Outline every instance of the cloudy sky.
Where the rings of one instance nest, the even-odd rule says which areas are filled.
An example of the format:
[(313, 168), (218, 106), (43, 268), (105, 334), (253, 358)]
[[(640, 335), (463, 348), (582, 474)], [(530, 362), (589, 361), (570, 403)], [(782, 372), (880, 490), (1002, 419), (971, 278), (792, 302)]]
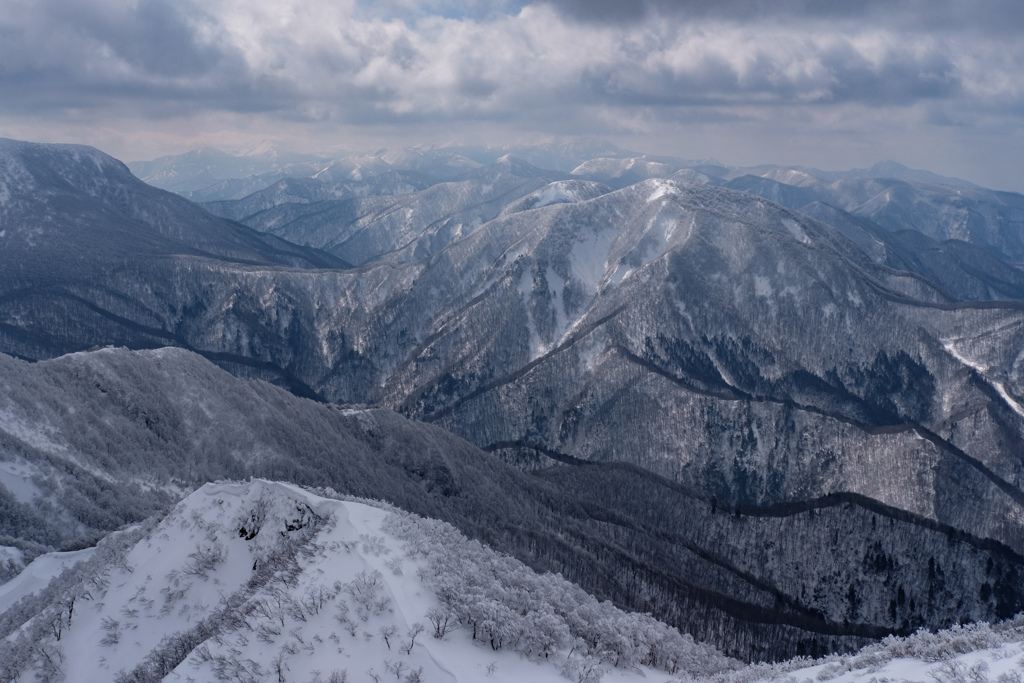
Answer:
[(209, 144), (229, 150), (271, 138), (308, 151), (339, 147), (361, 150), (417, 144), (547, 141), (574, 136), (604, 139), (635, 150), (744, 165), (760, 163), (802, 164), (832, 170), (862, 167), (887, 158), (1001, 189), (1024, 190), (1024, 0), (377, 0), (0, 0), (0, 136), (93, 144), (125, 160), (145, 159)]

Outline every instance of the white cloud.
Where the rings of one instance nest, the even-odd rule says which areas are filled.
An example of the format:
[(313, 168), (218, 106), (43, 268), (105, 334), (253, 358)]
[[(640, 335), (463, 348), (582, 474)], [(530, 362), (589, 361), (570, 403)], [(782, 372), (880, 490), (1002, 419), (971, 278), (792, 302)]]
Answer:
[(110, 0), (7, 0), (0, 30), (0, 124), (10, 129), (33, 122), (67, 125), (71, 118), (133, 118), (137, 127), (150, 120), (155, 129), (173, 119), (235, 121), (249, 115), (253, 126), (279, 126), (298, 136), (298, 127), (333, 125), (350, 131), (385, 126), (406, 130), (497, 126), (536, 133), (606, 134), (640, 129), (655, 132), (708, 119), (735, 126), (768, 119), (791, 128), (796, 119), (824, 127), (830, 119), (851, 127), (864, 108), (920, 117), (920, 125), (1017, 127), (1024, 112), (1024, 52), (1016, 29), (1001, 29), (993, 11), (968, 14), (962, 1), (942, 0), (929, 15), (916, 0), (893, 4), (861, 1), (864, 19), (853, 13), (815, 10), (802, 0), (781, 3), (779, 16), (765, 15), (764, 4), (729, 1), (708, 9), (701, 3), (648, 1), (629, 13), (598, 3), (567, 2), (523, 6), (465, 1), (359, 3), (354, 0)]

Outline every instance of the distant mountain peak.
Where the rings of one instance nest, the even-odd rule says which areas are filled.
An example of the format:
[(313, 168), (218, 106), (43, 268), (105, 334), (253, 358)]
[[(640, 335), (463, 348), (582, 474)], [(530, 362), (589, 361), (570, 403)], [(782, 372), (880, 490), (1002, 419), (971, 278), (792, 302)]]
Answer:
[(874, 174), (895, 173), (903, 173), (911, 170), (910, 168), (896, 161), (890, 159), (888, 160), (880, 161), (873, 164), (869, 170)]
[(461, 180), (490, 177), (496, 175), (510, 175), (525, 178), (547, 178), (551, 180), (562, 179), (566, 175), (556, 171), (551, 171), (537, 167), (513, 153), (508, 153), (501, 156), (491, 164), (470, 169), (456, 178), (456, 180)]
[(290, 152), (278, 142), (273, 140), (263, 140), (263, 141), (246, 146), (237, 151), (236, 156), (261, 156), (276, 155), (282, 152)]
[[(184, 157), (205, 158), (225, 158), (235, 156), (225, 151), (213, 146), (204, 146), (183, 154)], [(160, 158), (167, 159), (175, 158), (172, 156), (169, 156)]]
[(918, 182), (978, 188), (977, 185), (961, 179), (937, 174), (930, 171), (910, 168), (903, 164), (893, 160), (886, 160), (875, 163), (867, 172), (870, 177), (898, 179)]
[(506, 168), (514, 172), (519, 171), (526, 171), (531, 173), (540, 171), (540, 169), (522, 158), (511, 152), (500, 157), (495, 161), (494, 166)]

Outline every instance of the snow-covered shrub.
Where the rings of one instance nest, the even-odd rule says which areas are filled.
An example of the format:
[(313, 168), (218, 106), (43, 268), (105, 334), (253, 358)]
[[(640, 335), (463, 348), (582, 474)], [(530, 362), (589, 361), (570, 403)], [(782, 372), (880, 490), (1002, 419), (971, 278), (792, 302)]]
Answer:
[(222, 544), (215, 542), (204, 544), (197, 544), (195, 550), (188, 555), (188, 560), (180, 571), (187, 575), (196, 576), (204, 580), (208, 578), (208, 574), (224, 561), (226, 552)]
[[(1009, 620), (993, 624), (982, 622), (955, 626), (935, 633), (922, 629), (907, 637), (889, 636), (849, 656), (829, 655), (819, 659), (799, 658), (771, 664), (754, 664), (735, 671), (721, 673), (704, 680), (713, 683), (754, 683), (758, 681), (783, 681), (790, 672), (821, 665), (816, 677), (820, 681), (829, 681), (850, 672), (861, 671), (877, 671), (895, 659), (913, 659), (940, 663), (927, 670), (928, 676), (936, 683), (989, 683), (989, 666), (983, 661), (966, 664), (956, 658), (969, 653), (998, 648), (1006, 644), (1024, 641), (1024, 613)], [(1019, 671), (1011, 670), (996, 677), (996, 683), (1019, 683), (1023, 679)], [(1006, 654), (994, 653), (993, 662)], [(1018, 667), (1024, 669), (1024, 661)]]
[(990, 624), (983, 622), (965, 625), (959, 625), (934, 633), (922, 629), (898, 643), (891, 638), (884, 639), (883, 643), (891, 655), (908, 656), (928, 661), (937, 661), (968, 652), (993, 647), (1003, 642), (1003, 638), (993, 630)]
[(934, 679), (936, 683), (967, 683), (967, 676), (968, 668), (961, 662), (954, 659), (950, 659), (929, 670), (928, 674)]
[(372, 616), (379, 616), (391, 610), (391, 597), (382, 594), (385, 585), (383, 576), (377, 569), (370, 572), (362, 571), (350, 582), (344, 585), (344, 590), (350, 595), (357, 606), (356, 612), (360, 619), (365, 622)]
[(456, 622), (465, 628), (472, 638), (494, 649), (509, 648), (533, 658), (548, 658), (558, 652), (571, 652), (564, 666), (575, 682), (599, 680), (603, 667), (634, 668), (641, 664), (673, 673), (709, 674), (736, 667), (735, 663), (711, 648), (646, 615), (623, 612), (608, 602), (601, 602), (557, 575), (537, 574), (518, 561), (470, 540), (450, 525), (393, 509), (384, 522), (383, 530), (402, 540), (407, 557), (427, 560), (418, 575), (434, 591), (442, 605), (426, 614), (436, 637), (443, 637)]

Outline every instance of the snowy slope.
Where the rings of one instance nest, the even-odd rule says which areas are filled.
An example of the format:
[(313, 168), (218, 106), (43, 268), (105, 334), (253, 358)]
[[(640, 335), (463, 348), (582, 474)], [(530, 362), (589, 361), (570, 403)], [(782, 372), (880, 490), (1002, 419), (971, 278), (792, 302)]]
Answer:
[(501, 215), (506, 215), (517, 212), (548, 206), (554, 204), (584, 202), (612, 191), (611, 187), (590, 181), (570, 180), (561, 180), (549, 184), (509, 204), (502, 210)]
[(419, 192), (405, 193), (394, 192), (392, 196), (364, 196), (347, 195), (348, 199), (327, 199), (307, 204), (282, 202), (258, 212), (246, 213), (261, 203), (260, 197), (250, 197), (238, 202), (224, 202), (212, 208), (221, 215), (237, 217), (252, 228), (298, 243), (326, 250), (352, 263), (363, 264), (381, 259), (393, 263), (404, 263), (425, 257), (446, 247), (495, 217), (508, 205), (547, 186), (562, 175), (534, 167), (513, 157), (502, 157), (496, 163), (467, 171), (450, 182), (439, 183)]
[(722, 673), (709, 678), (716, 683), (755, 683), (759, 681), (854, 683), (905, 683), (927, 681), (938, 683), (1021, 683), (1024, 668), (1024, 619), (1019, 615), (1015, 619), (992, 625), (982, 622), (934, 632), (922, 630), (906, 638), (890, 637), (848, 656), (833, 655), (815, 660), (799, 658), (773, 664), (753, 665), (738, 671)]
[(164, 258), (171, 255), (200, 255), (262, 265), (275, 264), (301, 267), (345, 265), (328, 255), (253, 231), (236, 223), (217, 218), (181, 197), (152, 187), (135, 178), (121, 162), (93, 148), (79, 145), (36, 144), (0, 138), (0, 242), (4, 268), (0, 269), (0, 286), (18, 286), (20, 276), (38, 271), (41, 252), (60, 260), (59, 265), (42, 268), (63, 285), (71, 275), (83, 271), (95, 276), (96, 263), (122, 259)]
[(48, 553), (37, 557), (14, 578), (6, 583), (0, 584), (0, 613), (4, 612), (20, 600), (40, 592), (55, 577), (68, 568), (93, 556), (96, 548), (87, 548), (82, 550), (75, 551)]
[(119, 554), (107, 549), (107, 564), (78, 570), (78, 581), (54, 598), (38, 615), (0, 644), (0, 677), (74, 682), (175, 680), (306, 681), (395, 679), (409, 681), (523, 681), (600, 680), (615, 681), (668, 681), (672, 673), (707, 674), (735, 667), (732, 661), (649, 617), (621, 612), (607, 603), (600, 603), (559, 577), (536, 575), (519, 563), (467, 540), (447, 525), (394, 510), (319, 497), (291, 485), (255, 480), (245, 483), (210, 483), (186, 499), (132, 545), (124, 544)]
[(1024, 251), (1021, 235), (1021, 220), (1024, 197), (1018, 193), (994, 191), (955, 183), (955, 179), (921, 180), (928, 176), (868, 175), (853, 175), (829, 181), (796, 171), (776, 168), (765, 170), (754, 169), (749, 173), (732, 178), (725, 186), (760, 196), (801, 211), (815, 202), (821, 202), (872, 222), (886, 231), (897, 233), (908, 230), (939, 241), (956, 240), (989, 250), (1012, 262), (1020, 262)]

